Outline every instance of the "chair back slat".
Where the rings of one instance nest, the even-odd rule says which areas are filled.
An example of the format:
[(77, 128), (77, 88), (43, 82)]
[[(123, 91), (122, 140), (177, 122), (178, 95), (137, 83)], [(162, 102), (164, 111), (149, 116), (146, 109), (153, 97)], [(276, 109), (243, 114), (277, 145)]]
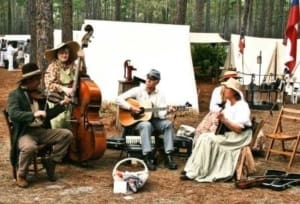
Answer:
[(281, 116), (281, 120), (282, 118), (287, 119), (298, 121), (300, 121), (300, 117), (293, 116), (291, 115), (284, 114)]
[(286, 114), (286, 112), (296, 114), (300, 114), (300, 110), (298, 109), (290, 108), (282, 107), (283, 110)]

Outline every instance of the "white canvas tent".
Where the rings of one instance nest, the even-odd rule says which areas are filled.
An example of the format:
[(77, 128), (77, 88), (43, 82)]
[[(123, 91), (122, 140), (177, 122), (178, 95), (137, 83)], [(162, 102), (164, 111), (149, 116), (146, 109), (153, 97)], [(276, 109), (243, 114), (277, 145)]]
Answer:
[(123, 79), (124, 71), (123, 64), (125, 60), (130, 59), (133, 66), (138, 69), (132, 73), (133, 75), (141, 78), (145, 78), (148, 71), (153, 68), (158, 69), (161, 73), (162, 79), (158, 87), (166, 94), (168, 104), (182, 105), (187, 102), (191, 103), (194, 109), (198, 111), (198, 100), (191, 55), (190, 46), (189, 26), (181, 25), (152, 24), (144, 23), (119, 22), (91, 20), (85, 20), (83, 27), (89, 23), (94, 29), (93, 37), (89, 46), (85, 49), (88, 72), (90, 76), (100, 88), (102, 92), (102, 99), (109, 101), (114, 101), (118, 94), (118, 82)]
[(2, 37), (0, 38), (3, 39), (4, 39), (8, 41), (20, 41), (25, 42), (32, 37), (29, 36), (31, 35), (16, 35), (10, 34), (12, 35), (5, 35)]
[[(53, 41), (54, 47), (55, 47), (62, 42), (62, 30), (58, 29), (55, 29), (54, 32), (54, 43)], [(82, 31), (78, 30), (73, 30), (73, 40), (78, 42), (79, 44), (80, 42), (80, 41), (82, 37), (85, 34)]]
[(219, 35), (221, 34), (215, 33), (197, 33), (191, 32), (190, 35), (190, 42), (193, 43), (230, 43)]
[[(287, 52), (282, 39), (266, 38), (261, 38), (255, 37), (245, 36), (245, 43), (244, 56), (239, 53), (239, 43), (240, 35), (232, 34), (231, 37), (231, 43), (230, 47), (224, 67), (226, 68), (231, 67), (235, 67), (240, 74), (244, 80), (244, 84), (247, 85), (251, 82), (251, 74), (255, 74), (255, 84), (258, 85), (262, 83), (264, 78), (270, 76), (271, 73), (276, 76), (280, 78), (283, 74), (285, 66), (284, 64), (287, 58)], [(298, 39), (297, 54), (297, 60), (296, 65), (293, 72), (293, 75), (299, 83), (300, 79), (300, 42)], [(260, 66), (257, 62), (257, 58), (260, 54), (261, 51), (262, 61), (260, 73), (262, 74), (260, 82), (259, 84), (259, 70)]]

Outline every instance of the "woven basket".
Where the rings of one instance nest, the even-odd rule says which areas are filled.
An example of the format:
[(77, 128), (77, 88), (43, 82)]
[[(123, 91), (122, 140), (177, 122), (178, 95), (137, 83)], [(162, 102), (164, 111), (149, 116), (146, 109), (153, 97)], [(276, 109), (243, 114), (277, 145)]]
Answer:
[[(122, 193), (126, 194), (135, 193), (140, 189), (143, 187), (147, 180), (149, 175), (149, 172), (147, 167), (143, 160), (135, 158), (130, 157), (122, 160), (118, 162), (115, 166), (113, 170), (112, 175), (114, 182), (114, 193)], [(137, 171), (122, 171), (118, 170), (119, 166), (123, 164), (129, 161), (133, 163), (139, 163), (143, 165), (144, 169), (145, 170)]]

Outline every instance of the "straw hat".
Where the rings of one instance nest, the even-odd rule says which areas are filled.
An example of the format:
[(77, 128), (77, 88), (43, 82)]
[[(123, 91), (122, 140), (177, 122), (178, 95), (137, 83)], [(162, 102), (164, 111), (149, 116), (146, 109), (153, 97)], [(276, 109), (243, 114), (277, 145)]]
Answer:
[(22, 66), (22, 78), (17, 82), (19, 83), (26, 79), (28, 79), (32, 77), (37, 75), (41, 75), (42, 73), (38, 66), (34, 63), (27, 63)]
[(230, 71), (225, 71), (223, 75), (219, 80), (221, 82), (225, 81), (226, 79), (233, 78), (237, 79), (241, 77), (238, 76), (238, 73), (236, 71), (228, 70)]
[(48, 63), (50, 63), (54, 60), (57, 59), (57, 51), (62, 48), (64, 47), (68, 47), (69, 49), (69, 62), (71, 63), (77, 59), (77, 53), (80, 48), (80, 46), (77, 42), (73, 41), (67, 41), (69, 42), (62, 43), (56, 46), (55, 48), (49, 49), (45, 51), (45, 58), (47, 59)]
[(220, 83), (226, 87), (226, 88), (230, 88), (237, 92), (242, 96), (242, 89), (241, 85), (239, 81), (233, 78), (230, 78), (225, 82)]

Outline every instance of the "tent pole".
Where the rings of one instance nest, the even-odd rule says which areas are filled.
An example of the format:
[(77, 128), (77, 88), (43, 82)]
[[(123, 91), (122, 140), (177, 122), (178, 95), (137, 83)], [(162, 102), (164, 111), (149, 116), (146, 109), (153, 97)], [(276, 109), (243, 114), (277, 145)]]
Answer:
[(276, 80), (277, 76), (277, 51), (278, 47), (276, 43), (275, 56), (275, 61), (274, 74), (274, 80)]
[[(244, 52), (242, 55), (242, 68), (243, 76), (245, 74), (244, 71)], [(244, 77), (243, 79), (243, 86), (244, 84)]]

